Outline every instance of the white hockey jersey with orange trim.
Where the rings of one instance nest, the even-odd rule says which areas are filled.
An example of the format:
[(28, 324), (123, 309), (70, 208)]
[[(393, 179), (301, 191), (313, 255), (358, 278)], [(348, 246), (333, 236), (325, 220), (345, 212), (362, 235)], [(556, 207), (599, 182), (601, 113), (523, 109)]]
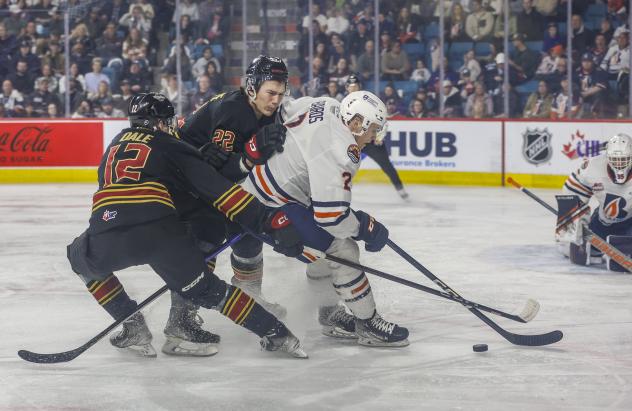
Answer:
[(578, 195), (582, 201), (587, 202), (593, 197), (599, 202), (599, 219), (605, 224), (609, 224), (621, 222), (629, 219), (632, 215), (632, 172), (624, 184), (618, 184), (614, 183), (614, 177), (612, 172), (608, 166), (606, 154), (600, 156), (585, 160), (577, 171), (573, 172), (567, 179), (564, 185), (563, 190), (564, 194)]
[(292, 101), (286, 107), (284, 121), (287, 131), (283, 153), (277, 153), (263, 165), (255, 166), (242, 185), (244, 189), (254, 195), (266, 205), (272, 207), (278, 207), (291, 202), (299, 203), (313, 208), (315, 222), (335, 237), (344, 238), (356, 236), (359, 230), (359, 222), (350, 208), (351, 196), (351, 181), (360, 166), (360, 150), (354, 138), (339, 116), (339, 102), (334, 99), (326, 97), (317, 98), (306, 97)]

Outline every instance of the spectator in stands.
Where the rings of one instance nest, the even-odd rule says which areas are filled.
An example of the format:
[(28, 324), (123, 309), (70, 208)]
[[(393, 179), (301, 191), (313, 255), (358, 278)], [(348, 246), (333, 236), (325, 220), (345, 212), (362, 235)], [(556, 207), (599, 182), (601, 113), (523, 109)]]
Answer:
[(100, 37), (105, 29), (107, 22), (101, 19), (100, 15), (100, 11), (99, 7), (92, 7), (90, 11), (85, 18), (80, 21), (87, 27), (89, 27), (89, 35), (94, 45), (96, 45), (96, 39)]
[[(504, 24), (504, 13), (502, 12), (495, 16), (495, 19), (493, 31), (493, 41), (499, 44), (503, 43), (505, 33)], [(508, 34), (510, 37), (517, 32), (517, 14), (510, 10), (509, 21), (508, 23), (509, 27)], [(502, 10), (505, 4), (501, 3), (501, 8)]]
[(50, 103), (47, 108), (47, 112), (46, 113), (43, 117), (52, 118), (57, 118), (62, 117), (62, 115), (59, 111), (59, 107), (55, 104), (54, 103)]
[(211, 46), (204, 48), (202, 55), (196, 60), (192, 67), (192, 75), (196, 78), (205, 73), (207, 64), (213, 59), (217, 62), (217, 59), (213, 57)]
[(468, 36), (474, 41), (482, 41), (488, 39), (492, 33), (494, 25), (494, 19), (493, 15), (482, 7), (481, 0), (472, 0), (472, 12), (467, 17), (465, 30)]
[(305, 30), (309, 29), (310, 21), (317, 20), (320, 27), (326, 28), (327, 24), (327, 18), (322, 14), (320, 10), (320, 6), (317, 2), (313, 2), (311, 13), (303, 17), (302, 24), (302, 28)]
[(398, 109), (401, 109), (402, 103), (401, 98), (398, 94), (393, 83), (388, 83), (385, 87), (383, 92), (381, 96), (380, 97), (382, 101), (385, 101), (391, 99), (397, 102)]
[(331, 51), (329, 61), (328, 67), (328, 71), (331, 73), (335, 71), (339, 61), (343, 59), (348, 62), (347, 58), (348, 54), (344, 48), (344, 44), (340, 41), (339, 41), (334, 45), (334, 49)]
[(553, 101), (551, 112), (551, 118), (556, 119), (575, 118), (579, 111), (581, 104), (581, 97), (578, 89), (573, 89), (573, 104), (569, 104), (569, 84), (568, 79), (562, 79), (560, 83), (560, 92), (557, 93)]
[(563, 50), (563, 46), (559, 44), (554, 46), (545, 54), (540, 63), (537, 69), (535, 74), (535, 78), (539, 80), (543, 80), (547, 81), (550, 76), (554, 73), (557, 67), (558, 61), (562, 58)]
[(107, 99), (112, 99), (112, 94), (110, 90), (110, 86), (108, 82), (101, 80), (98, 85), (96, 92), (87, 92), (87, 98), (92, 102), (93, 102), (95, 107), (98, 107), (101, 101)]
[(29, 118), (35, 118), (39, 117), (38, 113), (34, 110), (34, 107), (32, 103), (27, 99), (25, 99), (25, 109), (22, 117)]
[(110, 98), (101, 100), (100, 105), (100, 110), (97, 117), (102, 118), (123, 118), (127, 115), (122, 111), (114, 107), (113, 100)]
[(116, 108), (126, 113), (129, 105), (129, 101), (134, 95), (131, 90), (131, 84), (128, 80), (124, 79), (119, 83), (120, 93), (121, 94), (113, 95), (114, 104), (115, 108)]
[(119, 37), (114, 23), (108, 23), (105, 28), (101, 36), (95, 40), (97, 55), (102, 58), (103, 62), (101, 63), (105, 64), (112, 59), (121, 57), (122, 39)]
[[(70, 111), (69, 116), (76, 110), (82, 100), (85, 99), (85, 93), (84, 93), (80, 83), (74, 78), (69, 79), (69, 97), (70, 95), (69, 104), (69, 109)], [(59, 94), (63, 98), (64, 110), (65, 114), (65, 94)], [(65, 80), (65, 77), (62, 77), (62, 80)]]
[(109, 22), (114, 23), (118, 25), (118, 23), (124, 14), (128, 13), (128, 7), (125, 0), (111, 0), (104, 3), (102, 13), (109, 17)]
[(548, 53), (551, 49), (551, 48), (557, 45), (562, 45), (562, 39), (558, 31), (557, 23), (553, 22), (548, 23), (546, 32), (544, 33), (544, 37), (542, 45), (542, 53)]
[(599, 28), (595, 34), (595, 35), (599, 34), (603, 34), (605, 36), (606, 42), (607, 45), (611, 45), (611, 41), (613, 40), (614, 30), (610, 21), (606, 18), (601, 21)]
[(607, 5), (606, 14), (607, 18), (615, 23), (615, 25), (622, 25), (627, 23), (628, 17), (626, 7), (626, 1), (622, 0), (606, 0), (606, 7)]
[[(450, 80), (452, 84), (457, 84), (460, 78), (460, 74), (454, 71), (449, 65), (447, 57), (444, 57), (444, 80)], [(436, 69), (432, 72), (431, 76), (426, 85), (426, 87), (429, 91), (433, 91), (439, 93), (438, 84), (440, 77), (440, 68), (438, 65)]]
[(387, 111), (387, 118), (393, 118), (391, 117), (401, 116), (402, 114), (400, 111), (399, 106), (397, 100), (390, 98), (385, 101), (385, 103)]
[(549, 92), (547, 83), (543, 80), (539, 81), (537, 91), (531, 94), (526, 102), (523, 114), (523, 118), (550, 118), (551, 114), (551, 109), (553, 101), (553, 97)]
[(92, 71), (85, 74), (85, 91), (90, 94), (91, 93), (96, 93), (99, 86), (100, 82), (105, 81), (109, 86), (110, 78), (106, 75), (102, 73), (102, 61), (100, 57), (95, 57), (92, 61)]
[(351, 72), (348, 66), (346, 58), (341, 58), (338, 63), (334, 72), (329, 75), (329, 80), (337, 83), (340, 88), (343, 88), (347, 81), (351, 73)]
[(571, 19), (572, 35), (572, 42), (573, 52), (580, 55), (586, 51), (593, 41), (593, 35), (592, 31), (586, 28), (584, 24), (581, 16), (577, 14), (573, 14)]
[(348, 31), (350, 23), (348, 19), (344, 15), (341, 8), (337, 7), (328, 11), (328, 18), (326, 24), (327, 27), (326, 32), (327, 35), (331, 35), (333, 33), (337, 33), (343, 35)]
[(387, 32), (382, 32), (380, 36), (380, 55), (382, 56), (388, 52), (392, 49), (393, 41), (389, 33)]
[(138, 30), (140, 34), (143, 39), (148, 40), (151, 27), (151, 20), (146, 17), (142, 7), (138, 5), (133, 5), (131, 8), (131, 12), (124, 14), (119, 21), (119, 25), (125, 28), (129, 31), (133, 29)]
[(488, 118), (493, 116), (493, 101), (490, 95), (488, 94), (482, 81), (474, 83), (474, 92), (468, 96), (465, 104), (464, 115), (469, 118)]
[(222, 3), (216, 5), (214, 13), (211, 17), (210, 24), (206, 32), (206, 37), (211, 44), (222, 44), (226, 42), (226, 39), (229, 32), (229, 21), (224, 15), (224, 11)]
[[(128, 10), (128, 12), (132, 12), (134, 7), (141, 7), (144, 15), (146, 19), (153, 20), (155, 16), (155, 11), (153, 6), (149, 0), (132, 0)], [(181, 14), (187, 14), (182, 12), (181, 12)], [(185, 10), (184, 6), (182, 10)]]
[(467, 102), (467, 98), (474, 92), (475, 82), (472, 80), (470, 70), (464, 67), (460, 72), (460, 78), (457, 84), (458, 89), (459, 88), (462, 100)]
[(26, 42), (31, 43), (32, 47), (36, 47), (41, 41), (41, 36), (37, 33), (36, 26), (34, 21), (27, 21), (25, 26), (18, 38), (18, 41), (22, 42)]
[(141, 71), (141, 63), (137, 60), (132, 61), (128, 71), (123, 74), (123, 78), (129, 81), (132, 93), (136, 93), (145, 92), (148, 88), (150, 83), (147, 74)]
[(410, 79), (412, 81), (416, 81), (421, 85), (425, 85), (431, 76), (430, 72), (426, 67), (423, 59), (418, 59), (416, 63), (416, 68), (412, 73)]
[(204, 74), (209, 78), (210, 86), (216, 93), (220, 92), (224, 86), (224, 81), (223, 77), (217, 70), (214, 62), (210, 61), (206, 66), (206, 70)]
[(94, 52), (95, 45), (90, 36), (88, 28), (84, 23), (80, 23), (71, 31), (69, 41), (72, 49), (76, 44), (81, 44), (86, 54), (90, 54)]
[(464, 65), (459, 68), (459, 72), (461, 72), (465, 69), (469, 70), (471, 80), (476, 82), (481, 72), (481, 68), (480, 64), (476, 59), (475, 55), (475, 51), (472, 49), (466, 52), (463, 56)]
[(358, 72), (361, 78), (361, 81), (366, 82), (370, 80), (373, 76), (375, 72), (374, 57), (374, 43), (372, 40), (368, 40), (364, 47), (364, 51), (357, 59), (356, 68), (356, 72)]
[(366, 20), (359, 20), (356, 25), (356, 29), (350, 33), (349, 40), (349, 52), (355, 55), (359, 55), (365, 50), (365, 46), (368, 40), (372, 40), (372, 36), (367, 27)]
[(46, 65), (42, 65), (42, 76), (38, 77), (35, 81), (35, 86), (34, 84), (35, 89), (39, 89), (39, 83), (45, 78), (48, 82), (48, 90), (52, 93), (56, 93), (58, 90), (58, 85), (59, 83), (58, 78), (52, 71), (51, 66), (44, 64)]
[(96, 117), (95, 113), (89, 100), (86, 99), (81, 101), (75, 111), (71, 116), (71, 118), (92, 118)]
[(580, 94), (582, 98), (582, 107), (579, 114), (583, 118), (596, 118), (603, 117), (604, 109), (604, 102), (607, 95), (608, 85), (607, 74), (599, 68), (594, 66), (594, 62), (592, 54), (588, 53), (583, 53), (581, 60), (581, 65), (578, 70), (577, 75), (573, 76), (573, 80), (578, 81)]
[(36, 76), (40, 74), (40, 70), (41, 64), (40, 60), (35, 54), (31, 52), (32, 43), (26, 40), (22, 40), (19, 45), (18, 51), (11, 61), (25, 60), (29, 68), (28, 71), (32, 76)]
[(131, 28), (128, 35), (122, 44), (122, 57), (125, 59), (130, 60), (133, 58), (140, 59), (144, 59), (147, 55), (148, 41), (143, 38), (140, 31), (135, 28)]
[(443, 86), (444, 94), (443, 92), (444, 106), (444, 117), (460, 117), (462, 113), (462, 100), (458, 88), (453, 85), (452, 81), (447, 79), (443, 81)]
[(402, 51), (400, 42), (395, 42), (392, 47), (392, 50), (384, 54), (381, 59), (382, 78), (385, 80), (389, 80), (393, 81), (404, 80), (408, 78), (408, 74), (410, 70), (410, 63), (407, 54)]
[(59, 74), (64, 72), (65, 68), (65, 57), (61, 50), (59, 42), (55, 41), (50, 41), (48, 44), (48, 51), (40, 58), (42, 66), (49, 65), (55, 74)]
[(28, 67), (28, 62), (25, 60), (17, 60), (15, 72), (11, 74), (7, 77), (11, 82), (15, 89), (24, 95), (29, 94), (33, 91), (34, 83), (34, 76), (29, 72)]
[[(198, 38), (198, 29), (196, 25), (191, 21), (191, 17), (188, 15), (181, 15), (180, 20), (180, 32), (182, 35), (186, 35), (190, 38)], [(170, 29), (168, 38), (170, 43), (172, 43), (176, 40), (177, 33), (175, 24), (173, 24)]]
[[(393, 21), (391, 21), (391, 18), (386, 15), (384, 11), (380, 11), (379, 15), (378, 13), (379, 27), (381, 32), (385, 32), (389, 34), (392, 39), (397, 35), (396, 27)], [(415, 17), (412, 18), (415, 19)]]
[[(534, 0), (533, 3), (536, 10), (543, 16), (548, 20), (549, 16), (552, 16), (556, 14), (557, 8), (560, 0)], [(566, 7), (565, 3), (563, 7)]]
[(466, 35), (465, 31), (466, 25), (466, 19), (467, 17), (462, 5), (460, 3), (456, 3), (452, 5), (452, 9), (449, 17), (445, 25), (446, 29), (445, 37), (449, 43), (463, 41), (466, 39)]
[(17, 40), (15, 36), (9, 32), (4, 24), (0, 24), (0, 76), (5, 76), (9, 71), (9, 65), (11, 65), (11, 58), (15, 53), (18, 46)]
[[(179, 101), (178, 84), (178, 80), (176, 75), (169, 75), (167, 78), (167, 86), (161, 90), (161, 94), (166, 95), (173, 104), (177, 112), (187, 113), (188, 109), (188, 99), (184, 95), (186, 90), (181, 85), (182, 96), (181, 101)], [(180, 110), (177, 109), (180, 105)]]
[(408, 116), (412, 118), (424, 118), (428, 117), (428, 113), (426, 112), (426, 108), (421, 100), (417, 99), (413, 99), (411, 102), (409, 111)]
[(522, 5), (523, 9), (517, 16), (516, 23), (517, 33), (522, 33), (526, 41), (537, 41), (542, 40), (543, 36), (545, 19), (533, 6), (532, 0), (522, 0)]
[(428, 93), (422, 86), (416, 92), (413, 98), (422, 102), (424, 106), (424, 111), (427, 115), (427, 117), (431, 117), (436, 115), (436, 102), (435, 98)]
[(4, 109), (5, 116), (10, 117), (19, 117), (24, 111), (24, 99), (22, 94), (18, 90), (14, 89), (12, 82), (8, 78), (2, 82), (2, 92), (0, 95), (0, 104)]
[(86, 51), (83, 42), (76, 42), (72, 47), (70, 57), (70, 64), (74, 63), (77, 64), (80, 73), (86, 73), (90, 70), (91, 62), (91, 58)]
[(212, 89), (210, 80), (207, 75), (203, 74), (197, 79), (198, 87), (196, 91), (192, 95), (189, 104), (191, 110), (196, 110), (202, 106), (202, 105), (216, 94), (216, 90)]
[(344, 97), (341, 92), (340, 94), (339, 88), (339, 83), (335, 81), (331, 80), (330, 80), (327, 86), (327, 90), (325, 94), (323, 94), (323, 96), (328, 97), (335, 99), (340, 102)]
[[(72, 63), (70, 66), (70, 78), (76, 80), (79, 84), (79, 88), (81, 91), (85, 91), (86, 87), (85, 79), (83, 75), (79, 71), (77, 63)], [(66, 75), (61, 75), (59, 82), (59, 92), (64, 95), (66, 88)]]
[(25, 25), (25, 19), (22, 18), (23, 12), (18, 4), (13, 4), (9, 9), (9, 16), (5, 18), (2, 22), (5, 27), (9, 33), (19, 33)]
[(48, 81), (45, 77), (39, 84), (39, 88), (29, 95), (28, 98), (29, 102), (33, 105), (33, 109), (38, 117), (46, 117), (48, 110), (48, 105), (51, 104), (60, 105), (60, 102), (55, 94), (51, 93), (48, 89)]
[(524, 38), (521, 34), (517, 33), (513, 35), (512, 39), (515, 50), (512, 57), (509, 61), (510, 67), (516, 70), (517, 80), (518, 83), (524, 82), (532, 79), (540, 62), (540, 55), (538, 52), (528, 49), (524, 41)]
[(411, 14), (407, 7), (402, 7), (399, 13), (396, 24), (396, 28), (399, 35), (398, 41), (402, 44), (411, 43), (415, 43), (420, 41), (417, 30), (419, 24), (416, 20), (415, 16)]
[(605, 55), (608, 51), (607, 43), (605, 35), (601, 33), (596, 33), (594, 40), (594, 47), (592, 47), (591, 51), (596, 66), (600, 66), (604, 60)]
[(610, 47), (601, 63), (600, 68), (606, 72), (609, 80), (617, 80), (621, 72), (629, 73), (630, 63), (629, 30), (625, 26), (621, 26), (616, 31), (616, 45)]

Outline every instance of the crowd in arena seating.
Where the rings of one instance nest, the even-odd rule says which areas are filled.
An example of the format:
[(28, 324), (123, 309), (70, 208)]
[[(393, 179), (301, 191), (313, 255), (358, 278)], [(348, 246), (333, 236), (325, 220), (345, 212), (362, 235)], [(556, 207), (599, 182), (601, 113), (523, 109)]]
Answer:
[[(99, 117), (124, 117), (130, 97), (139, 91), (161, 91), (175, 101), (177, 94), (175, 43), (175, 0), (111, 0), (107, 1), (81, 0), (0, 0), (0, 78), (2, 85), (0, 96), (0, 117), (63, 117), (65, 110), (65, 94), (67, 89), (70, 96), (70, 113), (72, 118)], [(195, 108), (211, 96), (222, 90), (222, 56), (229, 29), (223, 0), (181, 0), (182, 45), (183, 112)], [(65, 64), (64, 13), (67, 9), (70, 18), (69, 53), (69, 79), (66, 85)], [(166, 44), (171, 46), (161, 62), (159, 49)]]
[[(294, 95), (327, 96), (342, 100), (346, 80), (353, 73), (372, 91), (376, 73), (374, 50), (379, 49), (379, 92), (391, 114), (421, 118), (438, 116), (442, 95), (445, 117), (491, 118), (504, 116), (504, 98), (508, 98), (510, 117), (541, 118), (605, 118), (627, 115), (629, 80), (629, 37), (627, 1), (619, 0), (573, 0), (571, 27), (567, 28), (567, 0), (509, 0), (509, 50), (503, 50), (504, 22), (503, 0), (381, 0), (379, 15), (374, 15), (374, 0), (314, 0), (310, 11), (306, 0), (288, 0), (288, 6), (302, 10), (296, 25), (300, 35), (298, 60), (289, 63), (298, 67), (302, 75), (300, 87), (293, 89)], [(157, 90), (178, 102), (175, 0), (0, 0), (0, 117), (64, 117), (66, 90), (69, 94), (71, 117), (116, 117), (124, 115), (129, 98), (138, 91)], [(226, 87), (224, 54), (230, 29), (227, 0), (182, 0), (180, 14), (181, 36), (181, 112), (188, 113)], [(444, 4), (444, 77), (440, 85), (439, 4)], [(70, 18), (69, 53), (69, 81), (65, 75), (64, 13), (67, 9)], [(309, 27), (313, 28), (314, 58), (308, 59)], [(568, 58), (572, 58), (572, 85), (567, 81)], [(567, 51), (566, 29), (572, 32), (572, 49)], [(503, 87), (507, 59), (509, 90)], [(376, 26), (379, 30), (377, 45), (375, 41)], [(311, 66), (314, 78), (307, 78)]]
[[(311, 11), (303, 0), (304, 16), (299, 23), (302, 30), (299, 65), (303, 74), (300, 95), (340, 97), (345, 79), (352, 73), (359, 75), (367, 89), (373, 90), (375, 70), (374, 50), (378, 46), (380, 59), (379, 90), (391, 116), (432, 117), (439, 115), (439, 97), (444, 99), (444, 117), (490, 118), (504, 116), (504, 100), (507, 93), (511, 117), (538, 118), (604, 118), (628, 115), (629, 37), (627, 2), (620, 0), (573, 0), (571, 21), (572, 45), (570, 52), (566, 49), (567, 0), (510, 0), (509, 31), (510, 44), (508, 52), (503, 50), (504, 20), (504, 0), (444, 0), (444, 81), (439, 85), (439, 23), (440, 1), (389, 0), (380, 2), (379, 14), (374, 16), (374, 1), (334, 0), (314, 0)], [(314, 58), (310, 62), (308, 57), (310, 24), (314, 32)], [(503, 88), (505, 60), (508, 60), (509, 90)], [(569, 55), (572, 59), (572, 85), (568, 84), (567, 67)], [(379, 44), (374, 44), (376, 20), (379, 28)], [(309, 64), (313, 72), (313, 80), (308, 80)]]

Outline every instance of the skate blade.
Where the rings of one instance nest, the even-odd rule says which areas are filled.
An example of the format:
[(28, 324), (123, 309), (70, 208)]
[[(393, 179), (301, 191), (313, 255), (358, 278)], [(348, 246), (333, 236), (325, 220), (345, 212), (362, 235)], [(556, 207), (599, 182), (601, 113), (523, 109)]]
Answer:
[(207, 357), (217, 354), (219, 351), (217, 344), (211, 343), (195, 343), (175, 337), (167, 337), (167, 339), (163, 345), (161, 350), (164, 354), (176, 356)]
[(292, 357), (302, 359), (307, 359), (309, 358), (307, 353), (306, 353), (302, 347), (301, 347), (291, 352), (288, 352)]
[(149, 343), (144, 345), (134, 345), (126, 347), (120, 348), (118, 349), (124, 350), (136, 356), (150, 358), (157, 358), (157, 353), (153, 346)]
[(323, 326), (322, 330), (322, 334), (329, 337), (340, 339), (350, 340), (354, 340), (358, 339), (357, 333), (351, 333), (344, 330), (338, 327), (332, 326)]
[(396, 348), (406, 347), (410, 344), (407, 338), (403, 340), (394, 342), (386, 342), (370, 338), (364, 337), (358, 337), (358, 344), (363, 346), (372, 347)]

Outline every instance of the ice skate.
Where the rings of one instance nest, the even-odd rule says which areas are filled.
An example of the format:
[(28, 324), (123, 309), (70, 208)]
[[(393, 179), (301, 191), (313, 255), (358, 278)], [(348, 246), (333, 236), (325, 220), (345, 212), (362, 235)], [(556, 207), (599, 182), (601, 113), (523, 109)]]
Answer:
[(168, 355), (191, 356), (211, 356), (217, 354), (220, 341), (220, 336), (205, 330), (201, 328), (203, 321), (197, 312), (198, 307), (191, 305), (184, 306), (172, 306), (167, 324), (164, 330), (166, 340), (162, 347), (162, 352)]
[(326, 336), (343, 339), (357, 339), (358, 337), (356, 333), (355, 317), (352, 315), (347, 313), (344, 306), (340, 305), (336, 305), (334, 306), (323, 306), (319, 307), (319, 315), (318, 320), (322, 327), (322, 333)]
[(399, 196), (405, 201), (410, 201), (410, 197), (406, 190), (402, 187), (398, 187), (400, 188), (396, 188), (396, 190)]
[(267, 351), (278, 351), (287, 353), (296, 358), (307, 359), (308, 355), (304, 350), (298, 338), (291, 333), (281, 322), (280, 325), (269, 334), (261, 338), (260, 343), (261, 347)]
[(141, 356), (153, 358), (157, 356), (156, 351), (151, 343), (152, 339), (152, 335), (143, 317), (142, 313), (138, 312), (122, 323), (123, 329), (115, 333), (110, 336), (110, 341), (113, 346), (130, 351), (135, 354)]
[(266, 300), (261, 291), (262, 281), (242, 281), (233, 276), (231, 280), (232, 285), (240, 288), (249, 295), (254, 298), (257, 303), (261, 305), (264, 309), (272, 314), (279, 319), (284, 319), (287, 314), (287, 309), (278, 303), (270, 302)]
[(365, 346), (386, 347), (403, 347), (410, 344), (407, 338), (409, 334), (408, 329), (401, 327), (394, 323), (389, 322), (383, 319), (376, 311), (372, 318), (364, 320), (356, 319), (356, 332), (358, 336), (358, 343)]

